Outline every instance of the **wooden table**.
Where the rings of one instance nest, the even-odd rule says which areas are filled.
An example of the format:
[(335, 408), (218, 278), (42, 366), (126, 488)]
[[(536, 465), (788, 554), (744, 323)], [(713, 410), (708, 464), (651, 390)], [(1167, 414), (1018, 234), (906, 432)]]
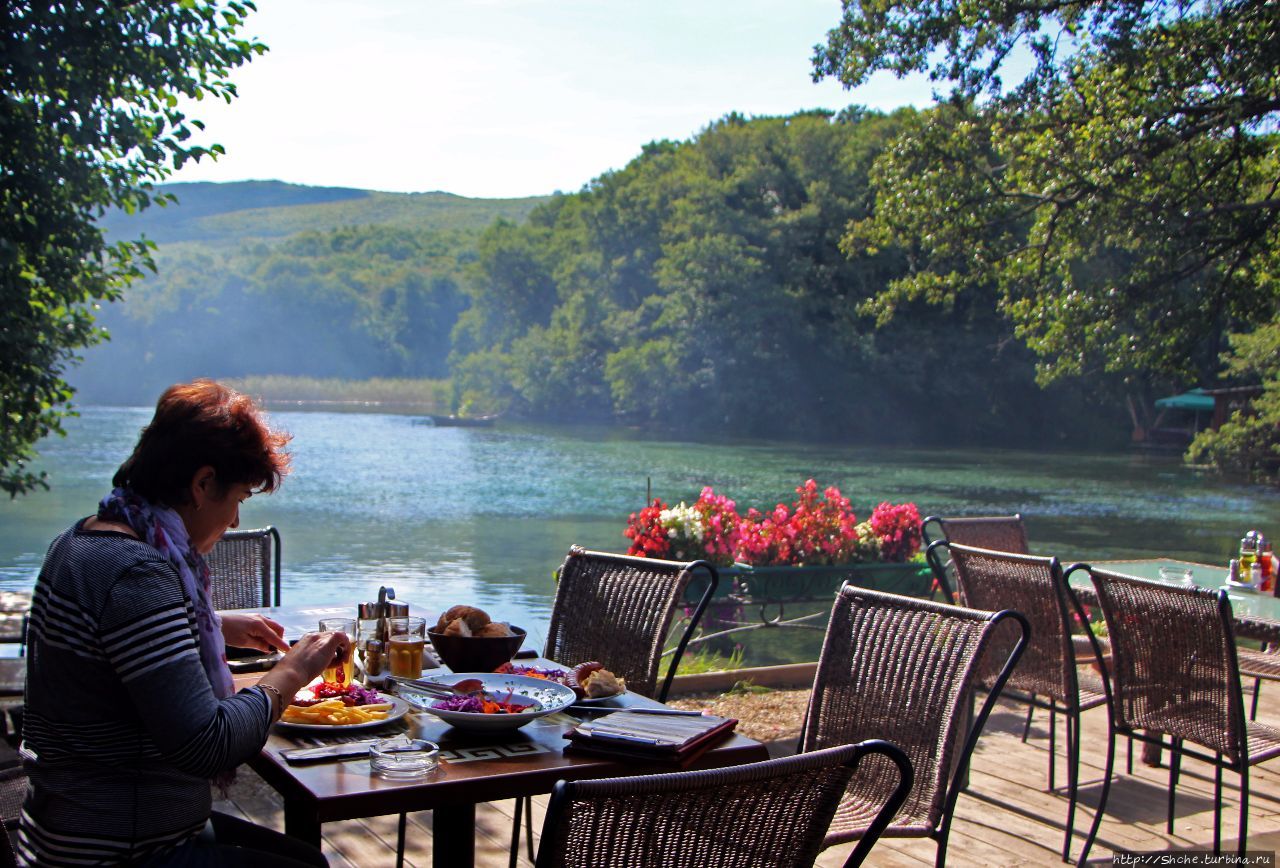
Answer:
[[(1263, 642), (1280, 642), (1280, 599), (1270, 594), (1227, 588), (1237, 637), (1257, 640)], [(1192, 580), (1199, 586), (1215, 590), (1225, 585), (1226, 567), (1168, 559), (1134, 559), (1130, 560), (1092, 561), (1090, 565), (1102, 570), (1162, 583), (1160, 568), (1192, 569)], [(1069, 576), (1070, 586), (1084, 602), (1097, 605), (1096, 593), (1086, 571), (1080, 570)]]
[[(1226, 588), (1231, 606), (1236, 636), (1268, 643), (1280, 641), (1280, 599), (1266, 593)], [(1161, 568), (1188, 569), (1192, 570), (1192, 581), (1201, 587), (1216, 590), (1225, 586), (1226, 572), (1225, 567), (1168, 559), (1135, 559), (1131, 560), (1093, 561), (1090, 565), (1105, 571), (1166, 584), (1181, 584), (1181, 580), (1167, 583), (1160, 575)], [(1096, 605), (1098, 601), (1095, 590), (1087, 572), (1080, 569), (1069, 576), (1070, 585), (1084, 603)], [(1161, 764), (1161, 748), (1151, 743), (1143, 743), (1142, 760), (1146, 765), (1157, 766)]]
[[(284, 798), (286, 833), (318, 846), (323, 822), (427, 810), (434, 811), (433, 865), (440, 867), (474, 865), (475, 806), (479, 803), (550, 792), (557, 780), (638, 775), (676, 770), (674, 766), (594, 757), (564, 755), (565, 735), (575, 723), (568, 715), (559, 714), (536, 720), (513, 732), (468, 734), (454, 729), (427, 713), (411, 713), (403, 720), (372, 731), (361, 731), (362, 738), (403, 732), (438, 743), (441, 748), (441, 768), (420, 781), (388, 781), (372, 775), (367, 758), (289, 766), (279, 755), (281, 749), (322, 743), (309, 732), (273, 732), (262, 752), (248, 764)], [(717, 768), (768, 759), (767, 749), (760, 743), (736, 734), (698, 759), (693, 768)], [(628, 694), (619, 703), (630, 705), (658, 706), (654, 701)], [(532, 665), (549, 665), (547, 660), (535, 660)]]

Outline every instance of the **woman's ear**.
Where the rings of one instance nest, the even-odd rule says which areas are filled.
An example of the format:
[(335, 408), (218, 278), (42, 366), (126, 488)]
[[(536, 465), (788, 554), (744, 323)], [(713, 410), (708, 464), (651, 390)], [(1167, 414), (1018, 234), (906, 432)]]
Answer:
[(216, 473), (212, 466), (206, 465), (199, 468), (193, 476), (190, 487), (191, 503), (198, 512), (205, 503), (216, 496), (218, 492)]

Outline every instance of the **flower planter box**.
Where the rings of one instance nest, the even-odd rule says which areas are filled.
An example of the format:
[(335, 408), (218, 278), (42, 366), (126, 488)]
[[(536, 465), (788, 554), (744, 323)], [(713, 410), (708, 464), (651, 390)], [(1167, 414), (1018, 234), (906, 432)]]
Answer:
[[(845, 581), (868, 589), (917, 597), (928, 597), (932, 584), (932, 574), (927, 565), (918, 563), (862, 563), (830, 566), (769, 566), (755, 567), (741, 564), (719, 569), (720, 582), (713, 602), (767, 603), (830, 599)], [(695, 574), (686, 591), (686, 602), (696, 603), (705, 591), (707, 580), (703, 575)]]

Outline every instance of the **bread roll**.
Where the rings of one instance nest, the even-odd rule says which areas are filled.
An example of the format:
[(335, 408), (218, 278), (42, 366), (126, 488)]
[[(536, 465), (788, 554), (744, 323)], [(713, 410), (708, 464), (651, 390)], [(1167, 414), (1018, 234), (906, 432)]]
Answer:
[(625, 680), (604, 669), (593, 670), (582, 684), (586, 697), (591, 699), (608, 697), (620, 694), (625, 691)]
[(473, 635), (479, 637), (508, 638), (514, 635), (511, 630), (508, 624), (504, 622), (490, 622), (478, 630), (473, 632)]
[(436, 627), (436, 632), (445, 632), (448, 626), (457, 619), (464, 619), (469, 630), (466, 635), (470, 635), (478, 631), (490, 622), (490, 616), (484, 611), (475, 607), (464, 605), (455, 605), (441, 615)]
[(454, 618), (445, 628), (442, 632), (447, 636), (452, 636), (469, 637), (473, 635), (471, 630), (464, 618)]

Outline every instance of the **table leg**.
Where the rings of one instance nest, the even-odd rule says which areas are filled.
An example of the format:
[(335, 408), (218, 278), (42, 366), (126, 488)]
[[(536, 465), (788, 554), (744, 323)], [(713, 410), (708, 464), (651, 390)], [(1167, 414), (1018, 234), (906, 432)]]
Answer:
[(284, 808), (285, 820), (285, 831), (289, 836), (309, 844), (317, 848), (321, 847), (321, 825), (314, 810), (309, 810), (306, 806), (294, 801), (286, 800)]
[(1162, 750), (1161, 746), (1148, 742), (1144, 742), (1141, 753), (1141, 760), (1145, 765), (1153, 767), (1160, 767), (1162, 764)]
[(436, 868), (461, 868), (475, 865), (475, 805), (471, 803), (436, 807), (432, 813), (433, 843), (432, 865)]

